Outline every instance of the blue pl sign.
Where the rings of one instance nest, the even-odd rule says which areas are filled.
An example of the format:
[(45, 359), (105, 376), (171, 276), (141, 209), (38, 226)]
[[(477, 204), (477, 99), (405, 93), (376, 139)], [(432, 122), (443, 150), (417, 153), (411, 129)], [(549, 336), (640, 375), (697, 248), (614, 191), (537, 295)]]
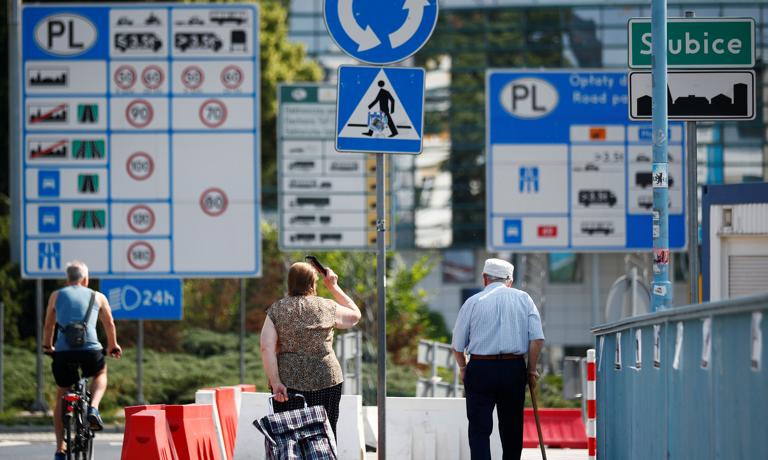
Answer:
[(324, 15), (327, 28), (332, 38), (344, 52), (361, 61), (373, 64), (388, 64), (404, 60), (419, 50), (430, 37), (436, 24), (438, 12), (438, 0), (355, 1), (351, 0), (324, 0)]
[(406, 153), (417, 154), (421, 152), (422, 146), (423, 128), (425, 71), (420, 68), (388, 68), (357, 66), (340, 66), (338, 82), (337, 132), (336, 149), (342, 151), (381, 153)]
[[(612, 251), (643, 250), (652, 248), (652, 237), (658, 226), (654, 227), (652, 153), (650, 124), (630, 123), (627, 116), (627, 78), (625, 72), (607, 71), (538, 71), (494, 70), (487, 74), (487, 244), (492, 251), (524, 249), (540, 251)], [(683, 131), (680, 124), (669, 124), (670, 244), (673, 249), (685, 248), (684, 151)]]
[(100, 285), (101, 291), (108, 299), (115, 319), (124, 320), (182, 320), (182, 281), (178, 279), (151, 280), (147, 279), (102, 279)]

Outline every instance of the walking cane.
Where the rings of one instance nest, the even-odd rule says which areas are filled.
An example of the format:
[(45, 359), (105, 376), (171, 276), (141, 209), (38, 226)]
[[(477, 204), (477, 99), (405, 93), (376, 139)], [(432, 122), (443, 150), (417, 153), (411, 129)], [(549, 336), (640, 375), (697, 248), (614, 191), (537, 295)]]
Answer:
[(535, 420), (538, 434), (539, 443), (542, 455), (542, 460), (547, 460), (542, 431), (539, 416), (537, 402), (535, 392), (533, 387), (529, 384), (529, 388), (533, 407)]

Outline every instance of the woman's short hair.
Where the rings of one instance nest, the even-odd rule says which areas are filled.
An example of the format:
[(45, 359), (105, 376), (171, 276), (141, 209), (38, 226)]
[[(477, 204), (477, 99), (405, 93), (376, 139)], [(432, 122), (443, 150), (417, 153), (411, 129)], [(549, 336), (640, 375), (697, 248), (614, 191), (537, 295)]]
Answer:
[(296, 262), (290, 268), (288, 274), (288, 296), (312, 295), (315, 294), (315, 284), (318, 278), (316, 271), (309, 263), (301, 262)]

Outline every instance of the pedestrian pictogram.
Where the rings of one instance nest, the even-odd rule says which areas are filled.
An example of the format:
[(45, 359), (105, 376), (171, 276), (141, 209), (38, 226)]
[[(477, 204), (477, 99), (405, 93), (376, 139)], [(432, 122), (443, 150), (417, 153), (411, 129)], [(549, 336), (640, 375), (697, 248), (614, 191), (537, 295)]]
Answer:
[(129, 65), (122, 65), (117, 67), (114, 73), (113, 78), (114, 83), (122, 90), (129, 90), (135, 85), (137, 77), (135, 69)]
[(214, 99), (208, 99), (201, 104), (199, 112), (199, 116), (202, 123), (209, 128), (216, 128), (222, 125), (226, 121), (227, 115), (227, 109), (222, 101)]
[(106, 224), (106, 211), (102, 209), (75, 209), (72, 213), (73, 218), (72, 221), (72, 228), (80, 230), (86, 230), (103, 229)]
[(38, 231), (41, 233), (60, 233), (60, 208), (57, 206), (42, 206), (38, 208)]
[(155, 252), (153, 247), (147, 242), (139, 241), (130, 245), (127, 251), (127, 259), (129, 264), (136, 270), (145, 270), (151, 267), (155, 260)]
[(40, 270), (60, 270), (62, 266), (61, 261), (61, 243), (57, 242), (38, 242), (38, 261), (37, 268)]
[(337, 150), (344, 151), (402, 153), (419, 153), (421, 149), (423, 119), (424, 73), (423, 69), (413, 68), (387, 68), (352, 66), (341, 66), (339, 73), (339, 91), (337, 121)]
[(206, 190), (202, 193), (199, 202), (200, 206), (204, 213), (212, 217), (216, 217), (222, 215), (226, 210), (228, 206), (228, 198), (226, 194), (222, 189), (213, 187)]
[(197, 66), (191, 65), (182, 70), (180, 78), (181, 78), (181, 81), (186, 88), (190, 90), (195, 90), (199, 88), (203, 83), (205, 78), (203, 70)]
[(144, 152), (136, 152), (129, 156), (126, 162), (126, 170), (129, 176), (135, 180), (142, 181), (148, 179), (152, 174), (154, 170), (154, 162), (151, 156)]
[(137, 233), (143, 234), (148, 232), (155, 226), (155, 215), (152, 209), (145, 205), (136, 205), (130, 209), (127, 215), (127, 222), (130, 229)]
[(143, 128), (150, 124), (154, 115), (154, 111), (151, 105), (147, 100), (139, 99), (131, 102), (126, 108), (125, 115), (128, 122), (135, 128)]
[(241, 68), (235, 65), (229, 65), (222, 70), (221, 75), (221, 82), (227, 89), (232, 90), (238, 89), (242, 85), (244, 77), (243, 72)]
[(155, 90), (159, 88), (162, 84), (164, 80), (164, 76), (163, 71), (159, 66), (155, 65), (148, 65), (142, 72), (141, 79), (143, 84), (147, 89), (151, 90)]
[(51, 198), (58, 197), (60, 193), (60, 175), (59, 171), (54, 171), (40, 170), (38, 173), (38, 196), (41, 197)]
[(84, 194), (93, 194), (98, 193), (99, 187), (99, 174), (78, 174), (78, 189), (79, 193)]
[(373, 64), (388, 64), (404, 60), (419, 50), (430, 37), (436, 24), (438, 12), (438, 0), (406, 0), (402, 2), (355, 2), (351, 0), (324, 0), (324, 17), (328, 31), (333, 39), (344, 52), (361, 61)]
[(105, 152), (105, 144), (104, 140), (81, 139), (73, 140), (72, 152), (73, 150), (73, 158), (78, 159), (99, 159), (104, 158)]
[(77, 109), (77, 118), (79, 123), (84, 124), (93, 124), (98, 122), (98, 104), (78, 104)]

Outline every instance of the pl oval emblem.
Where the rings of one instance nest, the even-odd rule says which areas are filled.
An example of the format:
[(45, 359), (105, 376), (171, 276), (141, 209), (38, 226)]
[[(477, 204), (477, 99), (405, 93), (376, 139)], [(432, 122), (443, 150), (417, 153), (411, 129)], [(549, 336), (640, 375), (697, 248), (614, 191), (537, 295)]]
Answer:
[(93, 23), (82, 16), (64, 13), (44, 17), (35, 27), (34, 35), (38, 46), (47, 53), (59, 56), (75, 56), (85, 53), (96, 43), (97, 35), (97, 30)]
[(545, 116), (554, 110), (558, 104), (559, 100), (559, 96), (555, 87), (548, 82), (538, 78), (528, 77), (524, 77), (509, 82), (502, 90), (500, 94), (500, 101), (503, 108), (510, 114), (515, 117), (526, 119), (537, 119)]

